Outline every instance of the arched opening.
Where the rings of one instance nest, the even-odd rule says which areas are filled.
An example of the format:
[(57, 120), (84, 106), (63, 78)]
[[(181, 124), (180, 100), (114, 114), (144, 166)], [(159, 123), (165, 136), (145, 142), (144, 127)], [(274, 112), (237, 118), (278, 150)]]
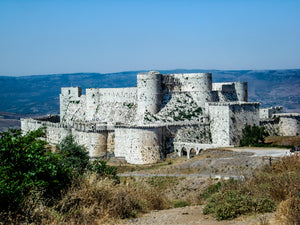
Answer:
[(196, 154), (198, 154), (196, 155), (200, 154), (203, 149), (201, 149), (197, 148)]
[(183, 156), (187, 156), (187, 150), (184, 146), (181, 151), (183, 153), (181, 155)]
[(191, 148), (190, 153), (190, 157), (194, 157), (196, 154), (196, 150), (193, 148)]

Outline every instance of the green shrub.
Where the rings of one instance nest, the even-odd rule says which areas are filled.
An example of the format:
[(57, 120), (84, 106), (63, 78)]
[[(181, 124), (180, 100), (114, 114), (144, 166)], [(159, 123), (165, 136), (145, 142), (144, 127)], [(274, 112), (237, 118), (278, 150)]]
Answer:
[(207, 188), (206, 189), (201, 195), (202, 198), (206, 199), (212, 195), (213, 194), (219, 191), (222, 185), (221, 182), (218, 182), (218, 183), (211, 185)]
[(46, 147), (46, 142), (39, 139), (45, 135), (42, 129), (31, 132), (23, 136), (21, 134), (21, 130), (11, 130), (13, 129), (0, 133), (1, 136), (0, 141), (0, 209), (4, 210), (20, 208), (24, 199), (31, 191), (36, 190), (40, 191), (45, 196), (51, 198), (59, 196), (61, 191), (70, 185), (71, 182), (69, 176), (70, 170), (61, 163), (61, 155), (51, 153)]
[(261, 213), (270, 212), (274, 211), (276, 209), (276, 205), (274, 201), (268, 195), (261, 197), (257, 198), (251, 194), (247, 194), (241, 193), (236, 190), (225, 190), (222, 192), (214, 194), (209, 198), (208, 203), (205, 207), (203, 211), (204, 214), (214, 214), (214, 216), (217, 220), (232, 219), (237, 217), (241, 215), (253, 212)]
[(56, 153), (60, 154), (62, 158), (62, 163), (67, 167), (73, 170), (73, 175), (77, 175), (77, 176), (83, 173), (89, 162), (89, 157), (88, 152), (85, 147), (76, 143), (73, 136), (72, 135), (68, 135), (62, 140), (60, 144), (56, 145)]
[(102, 176), (109, 177), (114, 179), (118, 181), (119, 181), (119, 177), (117, 175), (117, 168), (113, 166), (108, 166), (106, 161), (95, 160), (95, 161), (90, 162), (87, 167), (88, 170), (96, 173)]
[(247, 126), (242, 130), (243, 134), (240, 144), (242, 146), (254, 146), (259, 145), (257, 146), (264, 144), (265, 138), (265, 137), (269, 135), (268, 134), (267, 130), (266, 132), (264, 127), (261, 127), (257, 126), (254, 124), (253, 126), (249, 125), (245, 125)]
[(177, 200), (173, 201), (173, 204), (174, 208), (178, 208), (187, 206), (191, 206), (190, 205), (187, 201), (181, 200)]
[(274, 200), (268, 195), (264, 195), (264, 196), (259, 197), (255, 199), (253, 199), (253, 203), (252, 203), (254, 211), (260, 213), (272, 212), (276, 209), (276, 205)]
[(236, 190), (229, 190), (224, 192), (215, 194), (209, 199), (209, 203), (202, 212), (206, 214), (210, 213), (214, 213), (214, 215), (218, 220), (231, 219), (251, 211), (251, 203), (252, 201), (251, 196), (238, 193)]

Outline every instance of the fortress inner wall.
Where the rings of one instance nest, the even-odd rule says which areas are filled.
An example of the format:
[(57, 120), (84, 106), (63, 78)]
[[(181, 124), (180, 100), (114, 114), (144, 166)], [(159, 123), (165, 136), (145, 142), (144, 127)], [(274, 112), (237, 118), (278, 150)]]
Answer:
[(207, 108), (210, 118), (210, 122), (212, 138), (212, 143), (220, 146), (224, 146), (239, 145), (239, 141), (242, 136), (242, 130), (246, 124), (251, 125), (255, 124), (259, 126), (259, 103), (247, 103), (237, 102), (235, 103), (207, 103)]
[(274, 114), (275, 117), (279, 117), (279, 134), (282, 136), (296, 136), (300, 135), (300, 113), (281, 113), (279, 114)]
[(230, 141), (230, 145), (234, 145), (236, 146), (240, 144), (240, 140), (242, 137), (243, 133), (242, 131), (246, 125), (255, 125), (259, 126), (259, 103), (239, 103), (233, 104), (232, 102), (229, 106), (229, 116), (230, 120), (229, 127), (230, 132), (229, 135)]
[(135, 115), (137, 106), (137, 99), (136, 88), (113, 88), (101, 89), (91, 88), (86, 90), (86, 115), (85, 120), (90, 121), (97, 121), (106, 122), (109, 124), (113, 124), (119, 122), (123, 123), (127, 123), (131, 122), (135, 119)]
[(115, 157), (124, 157), (128, 163), (137, 164), (148, 164), (155, 163), (161, 160), (162, 134), (162, 128), (158, 127), (151, 127), (153, 128), (147, 127), (116, 127), (115, 132)]
[(68, 126), (73, 126), (75, 122), (84, 121), (85, 115), (86, 115), (86, 111), (84, 110), (86, 107), (86, 97), (87, 96), (83, 95), (81, 97), (76, 100), (72, 99), (72, 98), (68, 100), (68, 101), (65, 112), (61, 118), (61, 123)]
[(82, 88), (80, 87), (63, 87), (61, 88), (60, 101), (60, 118), (63, 119), (64, 117), (70, 102), (75, 101), (73, 102), (77, 102), (79, 101), (82, 94)]
[(107, 154), (107, 141), (108, 133), (107, 131), (97, 132), (88, 132), (72, 129), (72, 134), (77, 143), (81, 145), (85, 146), (88, 151), (91, 158), (103, 156)]

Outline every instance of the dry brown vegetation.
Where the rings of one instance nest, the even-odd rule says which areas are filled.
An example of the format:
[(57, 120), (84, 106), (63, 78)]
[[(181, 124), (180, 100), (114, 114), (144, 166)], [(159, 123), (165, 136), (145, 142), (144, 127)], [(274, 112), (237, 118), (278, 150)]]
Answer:
[(300, 146), (300, 136), (270, 136), (265, 138), (265, 143), (268, 144), (278, 146), (296, 146), (294, 147)]
[(26, 201), (24, 210), (18, 217), (12, 218), (8, 222), (12, 224), (19, 223), (23, 221), (41, 224), (106, 224), (110, 222), (117, 223), (120, 219), (136, 217), (138, 214), (147, 212), (150, 210), (159, 210), (169, 207), (169, 203), (162, 193), (149, 184), (128, 179), (124, 180), (119, 183), (113, 180), (106, 178), (102, 178), (98, 175), (94, 173), (87, 173), (73, 185), (60, 201), (51, 207), (47, 207), (44, 201), (39, 197), (37, 193), (33, 193)]
[(284, 157), (271, 165), (273, 166), (267, 166), (262, 170), (256, 171), (253, 176), (244, 181), (228, 182), (222, 182), (219, 186), (209, 190), (212, 194), (208, 199), (208, 203), (204, 209), (204, 213), (213, 213), (218, 220), (234, 218), (240, 215), (246, 214), (270, 212), (275, 211), (277, 204), (278, 208), (276, 212), (275, 224), (298, 224), (299, 220), (300, 197), (300, 157), (295, 155)]
[[(133, 218), (152, 210), (158, 210), (181, 206), (189, 205), (206, 204), (207, 195), (230, 190), (253, 196), (254, 203), (260, 203), (259, 199), (263, 196), (267, 196), (275, 202), (277, 206), (273, 220), (275, 224), (295, 224), (299, 221), (300, 209), (300, 157), (294, 156), (289, 156), (280, 159), (273, 163), (272, 166), (267, 166), (254, 172), (252, 177), (247, 177), (242, 181), (221, 181), (220, 185), (216, 185), (219, 181), (215, 179), (188, 177), (161, 177), (157, 176), (151, 177), (121, 177), (119, 183), (113, 179), (103, 178), (94, 173), (86, 173), (81, 178), (74, 182), (70, 189), (62, 195), (61, 199), (51, 206), (41, 198), (40, 192), (32, 192), (31, 196), (26, 199), (25, 206), (22, 212), (19, 212), (19, 216), (10, 218), (7, 223), (16, 224), (24, 223), (45, 224), (122, 224), (124, 218)], [(184, 158), (173, 161), (172, 163), (164, 162), (160, 164), (148, 166), (136, 166), (137, 170), (166, 169), (175, 165), (188, 161)], [(199, 157), (215, 157), (209, 151), (207, 154)], [(269, 224), (269, 221), (262, 220), (260, 224)], [(125, 168), (129, 170), (135, 166), (129, 166)], [(10, 217), (9, 213), (1, 216)], [(223, 154), (229, 154), (226, 150)], [(258, 205), (254, 207), (265, 207)], [(252, 214), (257, 212), (247, 212)]]

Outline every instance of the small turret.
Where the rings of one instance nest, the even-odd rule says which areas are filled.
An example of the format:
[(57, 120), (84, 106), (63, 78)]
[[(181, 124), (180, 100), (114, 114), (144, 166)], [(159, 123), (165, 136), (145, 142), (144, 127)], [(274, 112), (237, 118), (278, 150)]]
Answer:
[(237, 100), (239, 101), (248, 102), (248, 83), (246, 82), (235, 82), (234, 85), (235, 87), (235, 91), (237, 96)]

